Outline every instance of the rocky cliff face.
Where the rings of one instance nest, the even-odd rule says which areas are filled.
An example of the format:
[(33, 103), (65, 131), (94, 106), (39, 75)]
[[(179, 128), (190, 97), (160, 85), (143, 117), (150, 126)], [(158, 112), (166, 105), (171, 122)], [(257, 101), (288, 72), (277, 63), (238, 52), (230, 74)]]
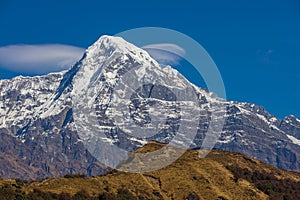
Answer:
[[(62, 174), (73, 173), (85, 173), (90, 174), (103, 173), (105, 168), (92, 157), (82, 144), (78, 142), (78, 135), (72, 123), (72, 111), (69, 100), (66, 99), (60, 106), (61, 101), (53, 102), (57, 88), (63, 77), (63, 73), (51, 74), (47, 76), (30, 78), (18, 77), (12, 80), (5, 80), (1, 81), (1, 126), (0, 130), (1, 134), (0, 147), (1, 170), (0, 175), (6, 178), (11, 177), (28, 178), (33, 179), (39, 177), (61, 176)], [(46, 113), (53, 104), (56, 109), (57, 106), (58, 111), (48, 114)]]
[[(151, 140), (156, 140), (162, 142), (171, 142), (177, 145), (189, 145), (188, 139), (192, 139), (190, 148), (196, 148), (202, 145), (210, 124), (212, 113), (219, 115), (225, 114), (225, 123), (215, 148), (225, 150), (239, 152), (281, 168), (292, 170), (300, 170), (300, 122), (294, 115), (281, 120), (270, 114), (263, 108), (254, 104), (235, 102), (228, 102), (219, 98), (203, 89), (197, 87), (188, 81), (178, 72), (170, 67), (161, 68), (157, 62), (150, 57), (148, 53), (119, 38), (103, 36), (97, 42), (87, 49), (82, 59), (67, 71), (36, 77), (17, 77), (11, 80), (0, 80), (0, 131), (1, 135), (0, 146), (0, 176), (13, 178), (17, 177), (28, 178), (59, 176), (69, 173), (84, 173), (90, 175), (103, 174), (107, 168), (98, 161), (109, 155), (101, 154), (98, 147), (105, 147), (105, 145), (115, 145), (126, 150), (133, 150)], [(90, 118), (84, 118), (87, 113), (96, 121), (91, 128), (84, 126)], [(147, 127), (148, 132), (141, 132), (139, 127)], [(97, 141), (98, 146), (92, 145), (87, 145), (87, 140), (91, 143)], [(93, 108), (94, 113), (87, 110), (85, 104)], [(99, 134), (94, 134), (94, 129), (99, 130)], [(225, 109), (224, 114), (220, 107), (216, 104)], [(129, 120), (134, 123), (128, 124)]]

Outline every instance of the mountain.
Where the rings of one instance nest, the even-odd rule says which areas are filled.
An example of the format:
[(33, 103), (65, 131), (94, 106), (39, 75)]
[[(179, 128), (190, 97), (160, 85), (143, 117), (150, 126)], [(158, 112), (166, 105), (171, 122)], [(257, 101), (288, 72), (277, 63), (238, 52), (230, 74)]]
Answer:
[(126, 152), (134, 150), (153, 140), (183, 147), (198, 148), (207, 144), (207, 133), (211, 128), (210, 123), (217, 117), (217, 126), (221, 115), (225, 114), (225, 122), (222, 131), (209, 139), (218, 139), (215, 148), (228, 151), (239, 152), (280, 168), (291, 170), (300, 170), (300, 120), (292, 115), (281, 120), (270, 114), (263, 108), (254, 104), (228, 101), (219, 98), (214, 94), (192, 84), (177, 71), (168, 66), (163, 68), (143, 50), (118, 37), (103, 36), (87, 49), (81, 60), (68, 70), (43, 76), (29, 77), (17, 77), (11, 80), (0, 80), (0, 176), (7, 178), (15, 178), (34, 179), (38, 177), (56, 177), (71, 173), (82, 173), (90, 176), (106, 173), (108, 169), (105, 165), (115, 167), (128, 158)]
[[(49, 178), (44, 180), (29, 182), (18, 180), (0, 180), (0, 196), (11, 195), (9, 199), (13, 199), (13, 195), (25, 196), (25, 194), (33, 199), (73, 199), (105, 199), (179, 199), (197, 200), (202, 199), (212, 200), (251, 199), (255, 200), (262, 199), (281, 199), (292, 200), (300, 198), (300, 173), (282, 170), (256, 160), (238, 153), (227, 152), (214, 150), (209, 153), (205, 158), (199, 158), (197, 150), (187, 150), (180, 159), (165, 168), (153, 172), (137, 173), (130, 173), (115, 171), (104, 176), (98, 176), (86, 178), (75, 175), (67, 175), (63, 178)], [(137, 152), (152, 152), (166, 145), (152, 142), (137, 150)]]

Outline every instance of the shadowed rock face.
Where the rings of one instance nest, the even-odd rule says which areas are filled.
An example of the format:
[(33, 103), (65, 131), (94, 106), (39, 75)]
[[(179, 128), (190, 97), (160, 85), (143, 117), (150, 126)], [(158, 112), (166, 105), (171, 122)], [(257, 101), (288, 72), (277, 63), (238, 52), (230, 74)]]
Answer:
[[(179, 98), (196, 96), (197, 104), (192, 107), (200, 113), (196, 116), (198, 132), (190, 148), (201, 147), (211, 120), (212, 112), (219, 112), (213, 109), (212, 104), (217, 102), (226, 108), (225, 122), (223, 130), (215, 148), (242, 153), (281, 168), (292, 170), (300, 170), (299, 156), (300, 148), (300, 121), (294, 116), (286, 117), (283, 121), (270, 114), (263, 108), (254, 104), (225, 101), (204, 90), (193, 85), (175, 70), (169, 67), (162, 69), (146, 52), (119, 38), (104, 36), (89, 48), (81, 60), (68, 71), (36, 77), (18, 77), (11, 80), (0, 80), (0, 176), (7, 178), (15, 178), (19, 177), (31, 179), (39, 177), (55, 177), (70, 173), (82, 173), (90, 175), (104, 174), (106, 167), (97, 161), (93, 154), (86, 149), (80, 137), (90, 133), (79, 132), (74, 121), (74, 101), (72, 101), (72, 91), (76, 90), (78, 85), (83, 87), (90, 84), (97, 89), (98, 95), (94, 102), (95, 106), (95, 114), (98, 122), (97, 126), (106, 136), (112, 144), (127, 150), (133, 150), (151, 140), (156, 140), (162, 142), (170, 142), (178, 132), (179, 127), (188, 123), (196, 117), (182, 118), (185, 104), (178, 105)], [(113, 119), (120, 114), (118, 109), (112, 112), (112, 108), (118, 101), (122, 102), (116, 94), (123, 92), (133, 91), (129, 96), (130, 103), (127, 109), (131, 118), (137, 125), (142, 127), (151, 124), (153, 117), (165, 117), (161, 124), (157, 124), (159, 128), (155, 134), (146, 138), (132, 135), (129, 129), (117, 128), (117, 123)], [(156, 85), (148, 81), (141, 85), (135, 85), (134, 79), (145, 81), (154, 77), (161, 83)], [(126, 77), (129, 72), (133, 74), (128, 81)], [(174, 86), (179, 89), (174, 90)]]
[[(60, 120), (66, 120), (66, 111), (62, 111), (61, 114), (48, 119), (39, 119), (33, 122), (30, 126), (35, 128), (33, 130), (29, 129), (22, 133), (27, 135), (21, 137), (24, 139), (19, 139), (18, 136), (13, 136), (5, 129), (1, 129), (0, 153), (1, 176), (5, 178), (14, 178), (33, 179), (47, 177), (58, 177), (64, 174), (75, 173), (82, 173), (90, 175), (97, 174), (103, 174), (105, 171), (105, 167), (96, 161), (96, 159), (87, 151), (82, 143), (78, 142), (78, 136), (76, 131), (72, 131), (68, 124), (64, 126), (63, 125)], [(54, 122), (60, 121), (58, 124)]]
[(282, 120), (279, 126), (280, 126), (280, 129), (284, 131), (290, 135), (300, 140), (300, 121), (295, 116), (291, 115), (292, 116), (285, 117), (284, 120)]

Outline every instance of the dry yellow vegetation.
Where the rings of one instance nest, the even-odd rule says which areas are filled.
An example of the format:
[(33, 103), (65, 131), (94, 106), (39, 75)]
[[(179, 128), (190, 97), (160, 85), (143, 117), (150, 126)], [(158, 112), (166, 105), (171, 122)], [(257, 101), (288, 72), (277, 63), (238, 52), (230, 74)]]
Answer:
[[(279, 169), (238, 153), (234, 153), (214, 150), (209, 153), (205, 158), (200, 159), (198, 150), (188, 150), (177, 161), (166, 167), (157, 171), (144, 173), (130, 173), (115, 171), (104, 176), (91, 177), (87, 178), (52, 178), (37, 182), (33, 182), (21, 187), (27, 193), (32, 192), (35, 188), (44, 191), (59, 194), (63, 192), (67, 192), (73, 195), (81, 190), (86, 190), (89, 195), (95, 196), (100, 193), (107, 192), (116, 194), (118, 189), (125, 188), (129, 190), (134, 196), (146, 199), (185, 199), (194, 194), (202, 199), (212, 200), (217, 199), (221, 200), (228, 199), (236, 199), (240, 200), (253, 199), (269, 199), (270, 195), (272, 199), (284, 199), (283, 194), (278, 193), (273, 194), (272, 188), (270, 190), (263, 188), (268, 186), (269, 182), (264, 182), (264, 178), (271, 183), (276, 181), (287, 180), (295, 185), (295, 195), (299, 195), (300, 191), (296, 188), (300, 186), (300, 174)], [(137, 150), (137, 152), (150, 152), (162, 147), (165, 144), (151, 143), (142, 148)], [(4, 183), (0, 180), (0, 185)]]

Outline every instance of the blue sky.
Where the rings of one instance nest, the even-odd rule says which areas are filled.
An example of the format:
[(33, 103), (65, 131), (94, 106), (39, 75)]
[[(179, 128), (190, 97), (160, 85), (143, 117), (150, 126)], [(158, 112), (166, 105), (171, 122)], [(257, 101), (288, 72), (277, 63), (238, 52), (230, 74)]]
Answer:
[[(0, 47), (19, 44), (33, 45), (58, 44), (70, 45), (84, 49), (94, 42), (98, 37), (104, 34), (112, 35), (132, 28), (152, 26), (170, 28), (186, 34), (198, 41), (208, 52), (214, 60), (220, 70), (226, 89), (228, 99), (249, 102), (264, 106), (271, 113), (281, 118), (287, 115), (293, 114), (300, 118), (300, 94), (299, 90), (300, 70), (300, 3), (296, 0), (213, 0), (208, 1), (196, 0), (177, 1), (161, 0), (143, 1), (139, 0), (123, 1), (66, 1), (62, 0), (42, 1), (29, 0), (25, 1), (7, 0), (0, 0)], [(4, 58), (0, 58), (0, 78), (8, 78), (21, 74), (28, 75), (46, 73), (45, 71), (23, 70), (13, 68), (4, 63)], [(81, 49), (72, 49), (77, 52)]]

